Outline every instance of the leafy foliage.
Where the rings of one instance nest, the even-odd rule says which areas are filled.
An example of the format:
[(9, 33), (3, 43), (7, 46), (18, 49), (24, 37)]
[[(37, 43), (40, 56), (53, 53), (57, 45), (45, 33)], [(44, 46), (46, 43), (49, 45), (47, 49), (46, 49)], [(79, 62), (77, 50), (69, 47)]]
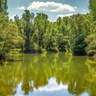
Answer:
[(0, 23), (0, 30), (1, 28), (0, 33), (0, 59), (4, 58), (2, 56), (3, 54), (6, 55), (4, 54), (10, 50), (10, 48), (20, 47), (20, 44), (21, 46), (24, 42), (22, 38), (19, 34), (18, 27), (14, 24), (9, 24), (7, 16), (6, 18), (4, 14), (0, 14), (0, 21), (3, 23)]
[(88, 45), (86, 48), (86, 50), (87, 54), (92, 56), (92, 55), (96, 54), (96, 33), (95, 35), (91, 35), (86, 38), (85, 40)]
[(85, 50), (86, 44), (84, 40), (84, 34), (80, 34), (79, 36), (74, 39), (73, 46), (73, 53), (77, 55), (81, 55), (85, 54)]
[(89, 0), (89, 7), (90, 11), (94, 17), (94, 20), (96, 20), (96, 0)]
[[(29, 10), (25, 10), (20, 19), (18, 15), (17, 14), (14, 18), (14, 21), (8, 19), (7, 8), (7, 0), (1, 0), (0, 3), (0, 47), (1, 45), (0, 49), (1, 53), (3, 53), (3, 50), (7, 51), (11, 48), (20, 48), (22, 51), (27, 52), (39, 52), (52, 51), (56, 52), (61, 51), (65, 51), (80, 55), (84, 55), (85, 53), (90, 54), (92, 53), (94, 56), (95, 52), (95, 43), (96, 25), (95, 16), (96, 14), (95, 9), (96, 9), (95, 2), (96, 4), (95, 0), (89, 0), (89, 5), (90, 13), (84, 14), (75, 14), (69, 17), (62, 17), (64, 18), (58, 17), (57, 20), (54, 22), (52, 22), (48, 20), (48, 15), (43, 13), (37, 13), (36, 17), (33, 12), (31, 14)], [(92, 41), (87, 41), (90, 40)]]

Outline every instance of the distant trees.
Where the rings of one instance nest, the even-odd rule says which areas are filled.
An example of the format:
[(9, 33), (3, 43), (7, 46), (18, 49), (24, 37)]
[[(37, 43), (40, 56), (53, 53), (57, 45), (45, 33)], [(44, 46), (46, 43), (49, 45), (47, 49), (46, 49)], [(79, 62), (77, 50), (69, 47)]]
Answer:
[(14, 23), (10, 23), (8, 18), (8, 14), (7, 9), (8, 8), (7, 5), (7, 0), (0, 0), (0, 60), (5, 59), (6, 55), (7, 52), (10, 51), (11, 48), (21, 47), (19, 46), (22, 45), (24, 42), (22, 38), (19, 34), (18, 28)]
[(90, 27), (89, 31), (90, 33), (87, 37), (86, 39), (85, 37), (85, 41), (87, 42), (87, 45), (86, 50), (87, 54), (92, 56), (92, 55), (96, 54), (96, 41), (95, 43), (96, 39), (95, 41), (96, 35), (96, 5), (95, 7), (96, 3), (96, 0), (89, 0), (89, 7), (91, 14), (89, 14), (93, 16), (93, 20), (94, 21), (90, 22)]
[(25, 52), (42, 52), (47, 50), (48, 51), (56, 51), (54, 52), (62, 51), (66, 51), (70, 53), (71, 52), (78, 55), (83, 55), (87, 53), (88, 53), (86, 49), (88, 49), (85, 47), (88, 47), (88, 43), (86, 39), (86, 38), (90, 38), (88, 36), (93, 34), (94, 33), (95, 35), (95, 21), (94, 23), (92, 15), (88, 14), (83, 15), (78, 13), (78, 14), (70, 16), (71, 17), (62, 17), (64, 18), (58, 17), (56, 21), (57, 22), (50, 22), (47, 15), (43, 13), (37, 13), (37, 16), (34, 16), (34, 14), (29, 12), (29, 10), (25, 10), (25, 14), (24, 12), (21, 19), (20, 20), (18, 16), (15, 16), (15, 22), (17, 25), (20, 33), (23, 38), (24, 38), (25, 42), (24, 48)]
[[(33, 37), (34, 38), (34, 41), (33, 41), (35, 45), (38, 46), (38, 50), (40, 50), (41, 48), (46, 48), (46, 45), (48, 44), (48, 42), (46, 42), (47, 37), (44, 36), (47, 34), (47, 36), (49, 35), (47, 33), (48, 33), (47, 31), (48, 25), (49, 24), (48, 17), (46, 14), (43, 13), (37, 13), (37, 16), (34, 18), (34, 33), (33, 34), (35, 35)], [(50, 35), (50, 32), (49, 32)], [(46, 44), (45, 43), (46, 42)], [(35, 42), (34, 41), (35, 41)], [(37, 43), (37, 44), (36, 44)]]
[(7, 4), (7, 0), (0, 0), (0, 13), (2, 13), (6, 15), (8, 14), (7, 11), (8, 7)]
[(25, 40), (25, 51), (30, 51), (31, 50), (30, 46), (31, 48), (31, 39), (33, 31), (32, 27), (33, 29), (32, 25), (32, 21), (34, 17), (34, 14), (29, 12), (29, 10), (25, 10), (25, 13), (23, 13), (22, 18), (23, 22), (24, 26), (23, 24), (24, 28)]
[(96, 0), (89, 0), (89, 7), (90, 11), (94, 17), (94, 20), (96, 20)]
[(95, 37), (96, 39), (96, 33), (95, 35), (91, 35), (89, 36), (85, 39), (87, 44), (89, 45), (86, 47), (86, 51), (89, 56), (93, 56), (96, 52), (96, 42)]
[[(43, 13), (37, 13), (36, 17), (33, 12), (31, 14), (29, 10), (25, 10), (20, 19), (18, 15), (17, 14), (14, 18), (14, 21), (8, 19), (7, 6), (7, 0), (0, 0), (0, 47), (0, 54), (6, 53), (10, 48), (19, 48), (25, 52), (39, 52), (52, 51), (56, 52), (61, 51), (66, 51), (70, 53), (70, 52), (78, 55), (89, 54), (87, 55), (92, 54), (93, 56), (96, 52), (95, 50), (96, 43), (95, 45), (96, 26), (96, 10), (95, 12), (96, 7), (95, 5), (96, 1), (94, 0), (89, 0), (89, 7), (90, 11), (92, 14), (88, 13), (84, 15), (79, 13), (71, 16), (69, 17), (62, 17), (64, 18), (58, 17), (57, 20), (54, 22), (50, 22), (48, 19), (48, 15)], [(2, 59), (2, 55), (0, 58)]]
[(6, 18), (4, 14), (1, 13), (0, 16), (0, 22), (3, 22), (1, 23), (0, 24), (0, 60), (3, 59), (5, 59), (6, 52), (10, 51), (10, 47), (11, 48), (21, 47), (19, 46), (22, 45), (24, 42), (22, 38), (19, 34), (18, 31), (19, 33), (18, 28), (15, 24), (11, 24), (8, 22), (8, 18)]

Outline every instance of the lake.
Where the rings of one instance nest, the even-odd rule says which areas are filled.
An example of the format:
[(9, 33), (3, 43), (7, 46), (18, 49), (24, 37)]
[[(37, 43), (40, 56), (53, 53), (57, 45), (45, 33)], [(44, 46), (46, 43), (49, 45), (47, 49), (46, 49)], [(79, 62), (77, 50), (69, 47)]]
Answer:
[(9, 58), (14, 59), (7, 62), (0, 62), (0, 96), (96, 96), (96, 60), (93, 59), (85, 56), (69, 56), (68, 54), (62, 53), (50, 53), (48, 54), (17, 54), (19, 55), (14, 54), (9, 56)]

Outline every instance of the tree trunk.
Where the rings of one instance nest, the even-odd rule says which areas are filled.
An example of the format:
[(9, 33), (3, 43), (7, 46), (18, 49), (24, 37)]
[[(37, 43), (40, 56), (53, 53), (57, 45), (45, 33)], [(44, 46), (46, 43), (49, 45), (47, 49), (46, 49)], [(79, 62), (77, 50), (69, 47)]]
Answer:
[(1, 53), (0, 54), (0, 60), (5, 60), (5, 55)]

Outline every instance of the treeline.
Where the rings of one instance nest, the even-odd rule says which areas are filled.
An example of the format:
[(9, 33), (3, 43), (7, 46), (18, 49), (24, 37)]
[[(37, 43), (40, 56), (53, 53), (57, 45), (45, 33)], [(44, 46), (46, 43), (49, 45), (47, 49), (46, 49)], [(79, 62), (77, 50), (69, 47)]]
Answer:
[[(34, 17), (34, 14), (29, 12), (29, 10), (25, 10), (25, 13), (23, 13), (22, 18), (18, 19), (20, 18), (16, 15), (15, 17), (15, 21), (11, 23), (13, 23), (17, 26), (18, 26), (20, 37), (21, 35), (24, 40), (25, 44), (24, 43), (23, 50), (26, 52), (30, 52), (30, 51), (34, 52), (41, 51), (39, 52), (46, 51), (53, 51), (57, 52), (60, 51), (64, 51), (71, 52), (77, 55), (82, 55), (86, 53), (87, 50), (88, 53), (90, 49), (88, 48), (91, 46), (89, 46), (92, 41), (93, 40), (88, 40), (93, 38), (96, 30), (93, 30), (94, 27), (95, 29), (94, 21), (91, 15), (89, 14), (81, 15), (83, 14), (77, 14), (69, 17), (65, 17), (62, 19), (61, 17), (57, 18), (56, 22), (50, 22), (47, 15), (43, 13), (37, 13), (37, 15), (38, 16)], [(86, 47), (86, 50), (85, 49)]]
[[(20, 19), (18, 15), (17, 14), (14, 18), (14, 22), (13, 20), (9, 20), (8, 13), (4, 10), (7, 10), (7, 0), (1, 0), (0, 3), (6, 5), (6, 6), (2, 8), (1, 4), (0, 7), (0, 59), (5, 58), (5, 54), (11, 50), (15, 48), (15, 49), (17, 48), (22, 50), (22, 52), (43, 52), (50, 51), (54, 52), (65, 51), (71, 53), (75, 55), (86, 55), (84, 54), (90, 55), (94, 55), (96, 52), (96, 40), (95, 42), (96, 34), (96, 13), (94, 9), (96, 9), (94, 5), (96, 2), (95, 0), (89, 0), (89, 5), (90, 13), (84, 14), (76, 14), (69, 17), (62, 17), (64, 18), (59, 17), (55, 22), (50, 22), (48, 19), (48, 15), (47, 15), (43, 13), (37, 13), (36, 17), (33, 12), (31, 14), (29, 10), (25, 10)], [(2, 3), (1, 1), (6, 1)]]

